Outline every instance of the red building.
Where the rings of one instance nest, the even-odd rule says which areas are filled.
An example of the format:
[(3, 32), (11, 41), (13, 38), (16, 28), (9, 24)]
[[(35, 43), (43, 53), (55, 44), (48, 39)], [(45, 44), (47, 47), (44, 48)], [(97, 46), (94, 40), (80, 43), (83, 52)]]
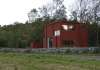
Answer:
[(34, 41), (30, 43), (31, 48), (43, 48), (43, 43), (41, 42), (36, 42)]
[(43, 48), (54, 48), (69, 47), (87, 47), (88, 45), (88, 31), (85, 24), (83, 24), (76, 22), (71, 22), (67, 21), (63, 20), (65, 21), (56, 21), (45, 25), (44, 31), (43, 44)]

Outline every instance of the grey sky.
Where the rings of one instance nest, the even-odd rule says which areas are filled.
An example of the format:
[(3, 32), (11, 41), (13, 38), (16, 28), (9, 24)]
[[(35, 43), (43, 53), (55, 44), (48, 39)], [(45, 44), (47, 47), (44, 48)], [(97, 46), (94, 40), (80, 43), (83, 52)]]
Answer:
[[(24, 22), (23, 23), (28, 20), (27, 13), (33, 8), (41, 7), (42, 5), (47, 3), (51, 1), (52, 0), (0, 0), (0, 25), (5, 25), (12, 24), (16, 21), (20, 22)], [(72, 5), (73, 5), (75, 0), (65, 0), (65, 2), (64, 3), (67, 9), (70, 9)]]

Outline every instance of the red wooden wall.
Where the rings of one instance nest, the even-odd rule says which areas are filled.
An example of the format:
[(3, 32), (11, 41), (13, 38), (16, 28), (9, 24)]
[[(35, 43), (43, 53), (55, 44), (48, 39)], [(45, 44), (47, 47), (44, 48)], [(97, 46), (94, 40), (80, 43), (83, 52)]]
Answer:
[[(52, 48), (59, 48), (64, 47), (62, 43), (63, 40), (70, 40), (74, 42), (73, 47), (87, 47), (88, 45), (88, 31), (85, 24), (82, 24), (74, 22), (60, 21), (55, 21), (57, 22), (50, 23), (45, 25), (44, 31), (43, 44), (43, 48), (48, 48), (48, 41), (47, 43), (48, 39), (48, 38), (52, 38)], [(74, 30), (70, 31), (63, 30), (62, 25), (74, 25), (75, 29)], [(60, 30), (60, 36), (54, 36), (54, 31), (57, 31), (55, 30)]]

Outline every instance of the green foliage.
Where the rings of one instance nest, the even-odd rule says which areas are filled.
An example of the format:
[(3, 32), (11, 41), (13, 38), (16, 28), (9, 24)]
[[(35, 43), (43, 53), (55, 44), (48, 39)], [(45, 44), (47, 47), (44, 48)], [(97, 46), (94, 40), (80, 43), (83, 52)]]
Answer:
[[(100, 30), (100, 26), (96, 26), (98, 25), (95, 23), (91, 24), (88, 24), (88, 28), (89, 36), (88, 35), (89, 41), (89, 46), (93, 46), (91, 47), (97, 46), (97, 41), (98, 43), (97, 38), (97, 32), (98, 34)], [(99, 40), (100, 42), (100, 39), (98, 39)], [(98, 28), (98, 29), (97, 30), (97, 28)]]
[(36, 41), (41, 42), (42, 40), (43, 26), (43, 22), (39, 20), (36, 21), (32, 23), (30, 23), (26, 22), (25, 24), (17, 22), (16, 22), (12, 25), (7, 25), (0, 28), (0, 47), (12, 47), (17, 48), (18, 47), (22, 48), (29, 47), (31, 42), (34, 41)]
[(44, 24), (41, 20), (41, 22), (37, 20), (37, 21), (32, 23), (33, 26), (34, 24), (34, 30), (32, 34), (31, 32), (31, 37), (33, 41), (36, 41), (41, 42), (43, 37), (43, 26)]

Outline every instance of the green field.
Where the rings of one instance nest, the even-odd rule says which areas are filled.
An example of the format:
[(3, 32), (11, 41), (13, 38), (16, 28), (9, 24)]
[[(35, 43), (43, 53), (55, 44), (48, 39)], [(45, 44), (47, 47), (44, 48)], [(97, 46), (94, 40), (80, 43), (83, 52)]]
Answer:
[(59, 54), (35, 54), (29, 53), (31, 54), (25, 53), (0, 53), (0, 70), (100, 70), (100, 60), (96, 60), (95, 58), (90, 55), (75, 55)]

